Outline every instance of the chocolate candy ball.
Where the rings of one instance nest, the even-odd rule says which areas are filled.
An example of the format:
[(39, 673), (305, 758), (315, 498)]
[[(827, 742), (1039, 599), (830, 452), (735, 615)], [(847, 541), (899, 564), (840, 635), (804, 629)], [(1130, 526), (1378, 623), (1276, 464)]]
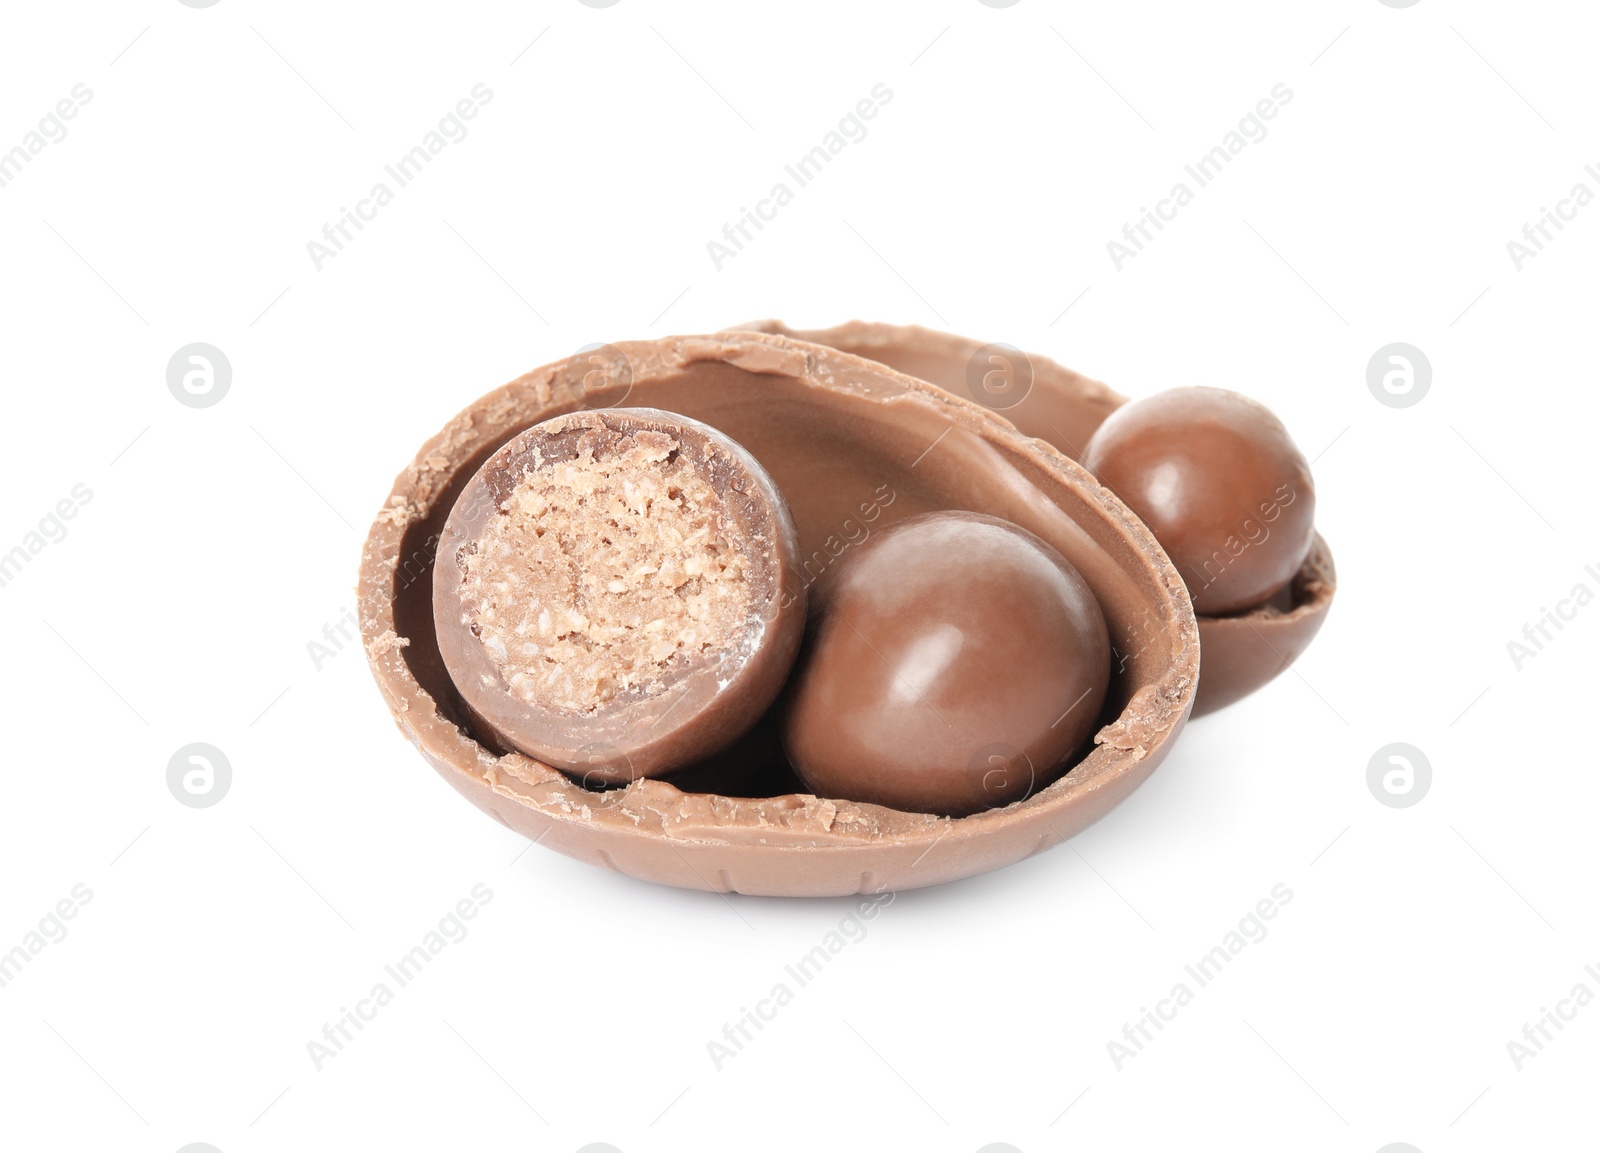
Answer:
[(1264, 603), (1287, 584), (1305, 561), (1312, 543), (1315, 494), (1309, 466), (1280, 421), (1264, 406), (1237, 393), (1207, 386), (1172, 390), (1124, 405), (1107, 418), (1085, 447), (1082, 463), (1148, 525), (1186, 582), (1197, 614), (1212, 616), (1244, 611)]
[(798, 650), (806, 618), (797, 537), (788, 509), (769, 476), (745, 449), (709, 425), (657, 410), (621, 408), (568, 414), (532, 426), (493, 454), (467, 484), (445, 523), (434, 573), (434, 615), (441, 656), (471, 715), (500, 742), (595, 785), (663, 776), (725, 748), (749, 729), (777, 696)]
[(941, 512), (910, 518), (871, 538), (843, 563), (833, 583), (816, 598), (808, 639), (792, 675), (782, 729), (784, 748), (806, 787), (819, 796), (880, 804), (897, 809), (961, 816), (1014, 802), (1054, 780), (1096, 727), (1110, 679), (1108, 629), (1092, 591), (1071, 563), (1035, 535), (998, 518), (967, 512)]

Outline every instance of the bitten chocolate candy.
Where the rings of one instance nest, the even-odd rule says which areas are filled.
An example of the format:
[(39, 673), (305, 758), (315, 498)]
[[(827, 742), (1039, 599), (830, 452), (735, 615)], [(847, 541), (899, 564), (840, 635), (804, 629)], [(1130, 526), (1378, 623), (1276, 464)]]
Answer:
[(941, 512), (911, 518), (873, 538), (841, 568), (836, 581), (818, 599), (807, 644), (795, 669), (783, 724), (784, 747), (801, 778), (816, 795), (878, 804), (909, 811), (961, 816), (1008, 804), (1057, 779), (1097, 725), (1111, 673), (1107, 625), (1092, 592), (1075, 568), (1040, 538), (1002, 519), (970, 512)]
[(434, 611), (441, 656), (471, 713), (507, 745), (596, 784), (662, 776), (727, 747), (750, 727), (777, 695), (797, 652), (806, 614), (795, 528), (781, 495), (759, 463), (730, 437), (694, 420), (651, 409), (613, 409), (567, 414), (529, 428), (494, 453), (468, 482), (445, 524), (434, 574)]
[(1151, 528), (1187, 584), (1197, 614), (1216, 615), (1250, 609), (1267, 601), (1292, 580), (1313, 546), (1315, 495), (1309, 466), (1280, 421), (1264, 406), (1235, 392), (1196, 386), (1172, 390), (1130, 403), (1110, 414), (1085, 447), (1083, 463)]

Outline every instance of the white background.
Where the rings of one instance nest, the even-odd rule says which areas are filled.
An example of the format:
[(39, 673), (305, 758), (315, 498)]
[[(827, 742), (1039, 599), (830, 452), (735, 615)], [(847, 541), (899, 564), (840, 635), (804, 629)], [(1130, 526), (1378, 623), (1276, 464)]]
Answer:
[[(5, 447), (0, 552), (16, 546), (80, 483), (93, 497), (0, 594), (8, 743), (0, 821), (0, 951), (19, 944), (77, 884), (93, 896), (0, 993), (0, 1146), (33, 1150), (515, 1149), (730, 1150), (1224, 1147), (1305, 1150), (1593, 1148), (1600, 1007), (1588, 1006), (1518, 1071), (1506, 1047), (1597, 966), (1594, 715), (1600, 608), (1588, 607), (1518, 670), (1506, 645), (1600, 565), (1591, 496), (1599, 207), (1588, 207), (1519, 272), (1505, 245), (1600, 163), (1592, 5), (1376, 0), (1139, 5), (850, 2), (350, 4), (121, 2), (7, 5), (0, 29), (0, 149), (9, 149), (80, 82), (93, 99), (0, 193)], [(1236, 707), (1194, 723), (1148, 785), (1067, 847), (964, 883), (903, 894), (736, 1058), (715, 1069), (706, 1047), (849, 911), (845, 902), (727, 898), (655, 888), (533, 848), (458, 798), (399, 738), (355, 646), (315, 666), (306, 646), (351, 609), (360, 541), (396, 473), (450, 416), (493, 386), (591, 342), (704, 331), (764, 315), (810, 327), (856, 317), (941, 327), (1047, 354), (1136, 396), (1192, 382), (1232, 386), (1270, 403), (1316, 463), (1319, 520), (1343, 579), (1329, 624), (1295, 671)], [(1280, 82), (1294, 97), (1250, 147), (1121, 272), (1105, 247)], [(319, 272), (305, 246), (481, 82), (494, 98), (429, 168)], [(719, 272), (705, 246), (881, 82), (894, 97), (855, 142)], [(1119, 1070), (1107, 1047), (1279, 883), (1294, 894), (1260, 939)], [(319, 1071), (306, 1048), (479, 883), (493, 894), (459, 939)], [(233, 385), (214, 408), (186, 408), (166, 388), (168, 358), (195, 340), (225, 351)], [(1365, 383), (1368, 358), (1394, 340), (1425, 351), (1434, 384), (1413, 408), (1380, 405)], [(168, 793), (167, 760), (191, 741), (223, 749), (234, 778), (220, 804), (194, 810)], [(1423, 750), (1434, 777), (1420, 804), (1396, 810), (1368, 792), (1368, 759), (1395, 740)]]

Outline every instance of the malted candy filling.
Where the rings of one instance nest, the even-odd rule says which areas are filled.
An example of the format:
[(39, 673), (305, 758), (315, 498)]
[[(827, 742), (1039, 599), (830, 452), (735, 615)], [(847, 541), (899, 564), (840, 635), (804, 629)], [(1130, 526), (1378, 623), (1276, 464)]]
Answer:
[(616, 699), (643, 699), (665, 690), (674, 671), (737, 648), (752, 623), (753, 590), (748, 558), (737, 522), (689, 454), (693, 450), (665, 431), (597, 428), (584, 432), (574, 458), (551, 461), (539, 453), (476, 541), (461, 552), (463, 622), (482, 643), (513, 695), (533, 708), (586, 714)]

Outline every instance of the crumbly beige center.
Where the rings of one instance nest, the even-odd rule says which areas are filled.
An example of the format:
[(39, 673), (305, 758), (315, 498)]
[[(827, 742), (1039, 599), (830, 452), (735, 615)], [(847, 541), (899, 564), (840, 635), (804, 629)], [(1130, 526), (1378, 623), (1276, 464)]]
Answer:
[(533, 707), (587, 713), (619, 697), (642, 698), (661, 692), (672, 669), (735, 645), (748, 625), (753, 598), (748, 559), (737, 546), (737, 530), (724, 505), (674, 436), (653, 429), (586, 437), (575, 460), (535, 460), (464, 560), (463, 604), (469, 625), (491, 655), (512, 693)]

